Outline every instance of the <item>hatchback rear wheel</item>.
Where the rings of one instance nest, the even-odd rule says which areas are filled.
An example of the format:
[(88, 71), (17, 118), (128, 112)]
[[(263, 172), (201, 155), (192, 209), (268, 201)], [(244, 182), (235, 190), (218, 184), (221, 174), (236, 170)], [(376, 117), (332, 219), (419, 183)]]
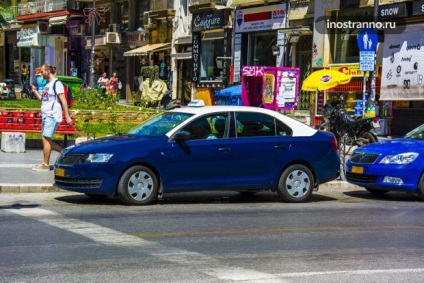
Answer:
[(158, 181), (156, 176), (152, 170), (144, 166), (138, 165), (130, 168), (125, 171), (120, 180), (118, 186), (118, 193), (121, 199), (125, 204), (134, 205), (145, 205), (150, 203), (157, 197), (158, 189)]
[(284, 170), (280, 177), (277, 191), (279, 196), (283, 201), (294, 202), (303, 202), (307, 201), (310, 197), (312, 193), (314, 184), (314, 177), (309, 168), (303, 165), (297, 164), (298, 165), (293, 165)]
[(419, 181), (418, 185), (417, 192), (418, 197), (422, 200), (424, 200), (424, 173), (423, 173), (420, 178)]

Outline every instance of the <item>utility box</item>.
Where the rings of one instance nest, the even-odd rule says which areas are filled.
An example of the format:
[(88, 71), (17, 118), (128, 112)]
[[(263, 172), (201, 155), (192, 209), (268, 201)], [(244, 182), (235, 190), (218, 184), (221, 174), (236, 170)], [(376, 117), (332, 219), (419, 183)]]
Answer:
[(1, 151), (9, 153), (24, 153), (25, 151), (25, 133), (17, 132), (2, 132), (1, 141)]

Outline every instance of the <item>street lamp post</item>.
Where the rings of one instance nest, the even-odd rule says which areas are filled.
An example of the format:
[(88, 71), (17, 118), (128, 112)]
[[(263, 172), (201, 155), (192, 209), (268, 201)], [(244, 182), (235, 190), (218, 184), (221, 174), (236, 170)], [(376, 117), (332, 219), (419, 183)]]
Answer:
[[(377, 63), (375, 58), (374, 69), (374, 71), (370, 73), (371, 78), (370, 87), (370, 93), (369, 98), (368, 100), (372, 103), (376, 102), (375, 101), (376, 89), (376, 75)], [(378, 19), (379, 0), (374, 0), (373, 20), (374, 23), (377, 23)]]
[[(94, 63), (95, 44), (95, 25), (96, 21), (94, 17), (95, 17), (95, 13), (92, 13), (91, 16), (92, 17), (91, 22), (91, 44), (90, 63), (90, 82), (89, 84), (91, 88), (94, 88), (94, 67), (95, 61)], [(93, 0), (93, 12), (96, 8), (96, 0)]]

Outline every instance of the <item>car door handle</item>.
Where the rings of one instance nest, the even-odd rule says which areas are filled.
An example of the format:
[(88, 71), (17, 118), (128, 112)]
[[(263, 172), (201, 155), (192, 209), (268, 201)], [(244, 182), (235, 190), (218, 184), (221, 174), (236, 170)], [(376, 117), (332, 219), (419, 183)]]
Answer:
[(218, 150), (221, 152), (226, 152), (230, 151), (230, 148), (219, 148)]
[(286, 147), (284, 145), (278, 144), (273, 147), (276, 149), (283, 149)]

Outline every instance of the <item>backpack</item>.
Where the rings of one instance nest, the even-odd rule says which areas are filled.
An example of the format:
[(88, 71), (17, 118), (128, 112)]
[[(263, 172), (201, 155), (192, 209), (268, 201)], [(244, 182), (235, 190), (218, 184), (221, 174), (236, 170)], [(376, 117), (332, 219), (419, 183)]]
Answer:
[[(64, 87), (64, 94), (67, 101), (68, 107), (69, 108), (71, 108), (74, 103), (74, 99), (72, 97), (72, 91), (70, 87), (66, 84), (62, 83)], [(56, 80), (53, 85), (53, 89), (56, 96), (57, 96), (56, 89), (56, 84), (58, 80)], [(57, 100), (61, 103), (60, 99)]]

